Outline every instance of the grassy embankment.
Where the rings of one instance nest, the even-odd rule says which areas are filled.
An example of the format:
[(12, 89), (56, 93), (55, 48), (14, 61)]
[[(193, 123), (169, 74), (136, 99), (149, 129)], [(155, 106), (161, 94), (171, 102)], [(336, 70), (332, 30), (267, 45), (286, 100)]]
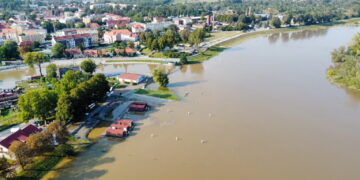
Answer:
[(136, 89), (135, 92), (137, 94), (151, 96), (164, 99), (173, 100), (180, 100), (179, 98), (175, 96), (175, 94), (171, 91), (165, 88), (166, 89), (160, 89), (156, 91), (152, 90), (144, 89)]
[(17, 117), (18, 113), (8, 109), (9, 110), (2, 110), (0, 116), (0, 131), (2, 131), (9, 128), (13, 126), (24, 122)]
[(210, 48), (205, 52), (198, 55), (189, 57), (189, 60), (190, 64), (199, 63), (200, 63), (209, 59), (216, 56), (226, 49), (250, 39), (262, 36), (268, 34), (284, 32), (290, 32), (302, 30), (313, 30), (327, 28), (334, 26), (353, 24), (360, 21), (360, 18), (351, 18), (353, 19), (341, 20), (323, 24), (316, 25), (302, 26), (291, 27), (275, 29), (245, 33), (228, 31), (230, 32), (222, 32), (219, 34), (216, 33), (212, 34), (210, 38), (206, 39), (207, 41), (226, 38), (240, 34), (242, 34), (236, 38), (234, 38), (219, 44)]

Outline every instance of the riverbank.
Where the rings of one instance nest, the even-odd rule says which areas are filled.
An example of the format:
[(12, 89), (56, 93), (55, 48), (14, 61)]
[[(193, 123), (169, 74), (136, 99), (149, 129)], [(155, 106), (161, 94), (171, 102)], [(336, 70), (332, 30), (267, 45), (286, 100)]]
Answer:
[[(189, 57), (190, 64), (201, 63), (212, 58), (216, 56), (228, 48), (232, 47), (245, 41), (251, 39), (269, 34), (287, 32), (292, 32), (304, 30), (313, 30), (332, 27), (337, 26), (355, 24), (359, 24), (360, 18), (351, 18), (353, 19), (341, 20), (323, 24), (304, 26), (297, 26), (282, 28), (273, 29), (258, 31), (253, 31), (245, 33), (237, 32), (240, 33), (229, 37), (228, 35), (226, 39), (221, 40), (209, 46), (207, 51), (200, 53), (196, 56)], [(214, 41), (218, 41), (220, 39), (212, 39), (208, 42)], [(233, 34), (235, 33), (229, 30), (229, 34)], [(223, 38), (223, 36), (219, 36), (219, 38)]]

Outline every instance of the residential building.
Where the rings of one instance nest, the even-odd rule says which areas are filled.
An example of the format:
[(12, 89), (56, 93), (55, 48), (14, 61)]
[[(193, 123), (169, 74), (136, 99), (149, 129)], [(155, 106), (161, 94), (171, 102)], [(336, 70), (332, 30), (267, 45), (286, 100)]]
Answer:
[(65, 53), (68, 57), (77, 58), (83, 57), (82, 51), (79, 49), (65, 49)]
[(42, 131), (35, 126), (31, 124), (29, 126), (28, 124), (25, 128), (16, 130), (16, 131), (4, 139), (0, 141), (0, 157), (4, 157), (10, 159), (15, 159), (15, 155), (10, 152), (9, 153), (9, 148), (15, 141), (19, 141), (25, 143), (28, 137), (32, 134)]
[(0, 37), (4, 39), (5, 40), (13, 41), (18, 42), (18, 34), (16, 30), (15, 29), (11, 29), (7, 28), (6, 29), (2, 29), (0, 33)]
[(45, 42), (45, 40), (47, 32), (45, 29), (28, 29), (23, 31), (23, 34), (19, 35), (18, 40), (19, 38), (19, 42), (30, 41), (30, 42), (39, 41), (41, 43)]
[(130, 32), (128, 29), (113, 29), (115, 30), (108, 31), (104, 33), (104, 43), (111, 44), (117, 41), (123, 40), (124, 41), (136, 41), (138, 39), (138, 35), (135, 33)]
[(163, 22), (153, 23), (149, 23), (145, 24), (145, 28), (150, 30), (153, 31), (161, 31), (165, 28), (169, 27), (171, 25), (175, 23), (169, 21), (165, 21)]
[(92, 44), (91, 39), (91, 35), (89, 34), (75, 34), (77, 35), (61, 36), (56, 37), (54, 36), (52, 40), (52, 44), (55, 45), (56, 43), (60, 43), (64, 45), (67, 49), (73, 49), (80, 46), (81, 44), (84, 48), (88, 48), (91, 47)]
[(131, 26), (131, 30), (133, 33), (137, 33), (144, 32), (146, 31), (145, 24), (141, 23), (133, 23)]
[(90, 34), (91, 38), (91, 46), (98, 46), (99, 42), (98, 34), (98, 30), (94, 28), (74, 28), (70, 29), (65, 29), (59, 30), (54, 33), (54, 36), (66, 36), (77, 35), (86, 34)]
[(124, 73), (119, 76), (118, 77), (119, 82), (124, 83), (133, 83), (138, 84), (145, 80), (146, 77), (144, 75), (131, 73)]

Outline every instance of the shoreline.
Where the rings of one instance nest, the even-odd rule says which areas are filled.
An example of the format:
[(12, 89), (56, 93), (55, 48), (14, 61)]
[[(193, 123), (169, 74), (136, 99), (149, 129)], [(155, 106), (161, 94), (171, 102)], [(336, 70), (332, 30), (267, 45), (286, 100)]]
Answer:
[[(290, 28), (278, 29), (274, 29), (263, 31), (259, 31), (251, 33), (246, 33), (241, 35), (236, 38), (223, 42), (218, 45), (214, 45), (217, 46), (223, 46), (220, 44), (226, 43), (224, 44), (229, 43), (229, 41), (237, 41), (231, 43), (236, 43), (238, 44), (243, 42), (243, 41), (258, 37), (259, 36), (260, 36), (271, 33), (284, 32), (297, 31), (309, 29), (320, 28), (320, 27), (327, 28), (328, 28), (340, 25), (339, 24), (335, 25), (330, 25), (332, 26), (325, 25), (321, 25), (307, 26), (299, 27), (294, 29), (294, 28), (288, 29)], [(61, 169), (63, 166), (60, 165), (65, 162), (65, 165), (70, 164), (72, 160), (76, 159), (76, 155), (75, 157), (68, 159), (70, 158), (65, 158), (63, 159), (54, 167), (56, 172), (56, 169)], [(211, 58), (216, 56), (222, 52), (220, 52), (217, 54), (212, 56), (205, 60), (204, 61), (211, 59)], [(48, 174), (52, 172), (50, 171), (41, 179), (45, 179)], [(229, 47), (224, 48), (224, 50), (228, 48), (233, 47), (231, 46)], [(85, 151), (89, 150), (87, 148), (83, 150)], [(347, 23), (343, 24), (340, 24), (342, 25), (349, 24)], [(359, 22), (360, 18), (357, 18)]]
[[(210, 59), (216, 56), (226, 49), (233, 47), (247, 40), (262, 36), (269, 34), (285, 32), (293, 32), (305, 30), (310, 30), (323, 29), (330, 28), (338, 26), (351, 25), (359, 25), (360, 19), (360, 18), (350, 18), (352, 19), (340, 20), (324, 24), (308, 25), (296, 26), (264, 30), (247, 32), (235, 35), (231, 37), (227, 37), (224, 41), (223, 39), (220, 43), (213, 43), (215, 44), (205, 48), (207, 48), (207, 49), (204, 53), (204, 55), (198, 54), (199, 55), (189, 57), (190, 64), (199, 63), (201, 63)], [(215, 53), (210, 53), (206, 54), (210, 49), (210, 52), (212, 48), (218, 48), (218, 51)], [(231, 32), (233, 31), (228, 31)], [(217, 40), (219, 39), (214, 39)]]

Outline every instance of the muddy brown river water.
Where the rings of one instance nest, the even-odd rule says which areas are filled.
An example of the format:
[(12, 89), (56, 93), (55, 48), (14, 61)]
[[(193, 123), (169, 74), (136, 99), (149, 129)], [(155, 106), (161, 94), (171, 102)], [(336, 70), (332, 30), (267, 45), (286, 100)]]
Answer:
[[(184, 100), (177, 102), (171, 102), (159, 108), (147, 118), (136, 122), (140, 124), (132, 136), (122, 142), (104, 139), (80, 155), (67, 167), (59, 171), (60, 179), (81, 179), (178, 180), (190, 179), (203, 180), (237, 180), (241, 179), (262, 180), (353, 180), (360, 179), (360, 93), (336, 87), (327, 80), (325, 71), (331, 65), (330, 52), (335, 48), (347, 44), (356, 33), (360, 31), (360, 27), (335, 27), (328, 29), (274, 34), (249, 40), (225, 51), (218, 56), (202, 64), (186, 66), (172, 73), (170, 88), (174, 89)], [(129, 66), (132, 71), (150, 71), (146, 65)]]

